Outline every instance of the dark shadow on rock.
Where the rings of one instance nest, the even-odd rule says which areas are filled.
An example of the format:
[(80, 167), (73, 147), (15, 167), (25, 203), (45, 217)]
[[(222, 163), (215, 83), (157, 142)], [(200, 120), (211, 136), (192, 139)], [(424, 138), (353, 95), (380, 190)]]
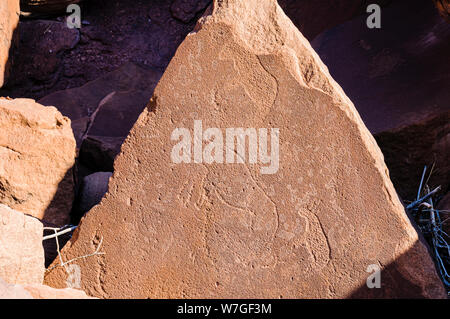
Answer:
[[(350, 294), (349, 298), (358, 299), (408, 299), (431, 298), (445, 298), (445, 290), (443, 284), (436, 280), (437, 272), (433, 267), (426, 269), (420, 268), (424, 264), (417, 259), (424, 258), (430, 258), (423, 254), (423, 245), (418, 241), (405, 253), (388, 265), (381, 265), (381, 276), (380, 280), (381, 288), (368, 288), (367, 283), (361, 283), (360, 287)], [(368, 277), (372, 273), (367, 273)]]
[(73, 167), (71, 169), (67, 171), (64, 177), (60, 182), (57, 190), (51, 202), (45, 211), (44, 216), (42, 220), (55, 225), (62, 226), (70, 223), (70, 214), (74, 200), (74, 192), (75, 194), (74, 185)]

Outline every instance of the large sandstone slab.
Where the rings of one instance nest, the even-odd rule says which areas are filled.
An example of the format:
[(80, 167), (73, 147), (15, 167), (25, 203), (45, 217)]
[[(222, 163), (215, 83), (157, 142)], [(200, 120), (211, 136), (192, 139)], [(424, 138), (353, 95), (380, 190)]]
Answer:
[(0, 3), (0, 88), (5, 83), (9, 73), (9, 68), (11, 64), (11, 58), (10, 53), (12, 48), (15, 44), (16, 39), (16, 29), (18, 25), (19, 21), (20, 8), (19, 7), (19, 0), (2, 0)]
[[(445, 292), (428, 253), (408, 219), (391, 183), (380, 151), (351, 102), (333, 79), (308, 42), (272, 0), (217, 0), (209, 12), (181, 45), (155, 90), (152, 100), (131, 131), (115, 163), (115, 170), (106, 197), (84, 217), (79, 228), (63, 250), (65, 260), (91, 254), (99, 247), (104, 254), (76, 260), (82, 271), (82, 288), (90, 295), (109, 298), (142, 297), (160, 298), (171, 297), (205, 298), (224, 297), (241, 298), (350, 297), (358, 290), (357, 296), (368, 296), (366, 283), (368, 266), (374, 264), (389, 270), (389, 276), (382, 276), (381, 297), (446, 297)], [(203, 129), (216, 128), (216, 140), (228, 128), (253, 128), (270, 130), (270, 153), (276, 155), (278, 140), (279, 158), (272, 156), (273, 169), (268, 171), (264, 152), (264, 130), (260, 132), (260, 149), (256, 158), (240, 153), (241, 163), (220, 163), (220, 144), (216, 150), (216, 161), (209, 164), (201, 161), (199, 137), (195, 139), (195, 162), (176, 164), (177, 158), (171, 155), (177, 142), (171, 139), (176, 129), (187, 128), (192, 136), (195, 121), (202, 121)], [(55, 287), (63, 287), (67, 275), (60, 266), (46, 274), (45, 283)], [(234, 156), (231, 146), (222, 151)], [(212, 145), (204, 140), (206, 150)]]
[(14, 210), (4, 205), (0, 204), (0, 277), (12, 284), (42, 284), (44, 277), (44, 251), (42, 242), (43, 234), (43, 226), (41, 222), (35, 218)]
[(30, 99), (0, 99), (0, 202), (12, 208), (59, 226), (69, 223), (69, 215), (74, 197), (72, 169), (75, 161), (76, 147), (69, 119), (63, 116), (53, 107), (45, 107)]
[(53, 288), (40, 284), (18, 285), (20, 284), (9, 284), (0, 277), (0, 299), (93, 299), (86, 295), (83, 291), (75, 289), (68, 288), (62, 289), (57, 289)]

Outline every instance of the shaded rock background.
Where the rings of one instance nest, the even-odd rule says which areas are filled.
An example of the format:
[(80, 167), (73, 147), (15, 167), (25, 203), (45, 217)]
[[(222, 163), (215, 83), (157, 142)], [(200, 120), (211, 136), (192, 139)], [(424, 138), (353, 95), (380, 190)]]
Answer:
[(347, 21), (355, 17), (366, 13), (368, 4), (377, 4), (383, 7), (397, 0), (312, 0), (278, 0), (278, 2), (285, 12), (306, 38), (311, 41), (322, 32)]
[(0, 89), (4, 84), (9, 75), (12, 62), (13, 52), (14, 49), (17, 44), (18, 36), (16, 29), (19, 22), (19, 17), (20, 11), (19, 4), (19, 0), (2, 0), (0, 3)]
[(0, 277), (12, 284), (42, 284), (44, 277), (44, 251), (42, 243), (43, 227), (42, 223), (37, 219), (14, 210), (4, 205), (0, 204)]
[(75, 143), (69, 119), (62, 116), (56, 108), (43, 106), (30, 99), (10, 99), (0, 98), (0, 203), (5, 204), (14, 209), (60, 226), (66, 224), (70, 219), (70, 213), (74, 196), (74, 183), (72, 169), (75, 162)]
[(85, 177), (84, 177), (79, 198), (78, 215), (79, 219), (87, 212), (96, 205), (100, 203), (105, 194), (107, 193), (108, 189), (109, 180), (113, 173), (107, 172), (98, 172)]
[(450, 22), (450, 0), (433, 0), (438, 8), (441, 15)]
[[(129, 131), (148, 102), (154, 89), (161, 75), (159, 71), (147, 67), (143, 67), (129, 61), (120, 68), (82, 86), (78, 88), (69, 89), (55, 92), (43, 98), (38, 102), (44, 105), (57, 105), (60, 112), (71, 119), (74, 133), (78, 148), (82, 148), (82, 163), (95, 171), (105, 171), (112, 170), (112, 162)], [(110, 154), (100, 149), (105, 148), (112, 150), (111, 157), (104, 160), (88, 154), (96, 150), (91, 150), (93, 144), (88, 142), (88, 147), (83, 146), (85, 138), (94, 139), (100, 143), (97, 153)], [(110, 145), (113, 140), (114, 144)]]

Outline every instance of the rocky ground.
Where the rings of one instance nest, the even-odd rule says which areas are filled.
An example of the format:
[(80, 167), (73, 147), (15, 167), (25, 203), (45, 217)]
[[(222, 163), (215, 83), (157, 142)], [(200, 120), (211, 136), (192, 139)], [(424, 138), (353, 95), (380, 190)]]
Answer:
[[(68, 29), (63, 9), (72, 1), (21, 1), (22, 12), (19, 23), (19, 0), (9, 0), (0, 4), (1, 25), (0, 44), (0, 180), (1, 246), (9, 248), (0, 252), (0, 297), (69, 298), (87, 297), (84, 292), (51, 288), (66, 288), (68, 269), (60, 265), (55, 239), (42, 241), (42, 235), (51, 236), (60, 227), (82, 223), (75, 232), (64, 232), (59, 243), (64, 261), (93, 254), (77, 263), (83, 272), (81, 287), (88, 295), (101, 298), (156, 297), (307, 297), (330, 298), (357, 297), (445, 297), (445, 292), (427, 248), (427, 244), (408, 219), (402, 204), (415, 199), (424, 165), (435, 167), (427, 185), (442, 188), (434, 198), (439, 210), (447, 211), (450, 186), (450, 89), (450, 43), (449, 2), (445, 0), (377, 0), (382, 9), (382, 29), (368, 29), (366, 23), (368, 1), (290, 0), (264, 1), (154, 0), (82, 0), (82, 28)], [(280, 168), (275, 175), (259, 175), (260, 165), (172, 165), (168, 145), (173, 127), (192, 127), (194, 120), (201, 118), (208, 127), (280, 127)], [(389, 276), (380, 295), (364, 288), (366, 264), (376, 261)], [(29, 238), (18, 240), (25, 232)]]

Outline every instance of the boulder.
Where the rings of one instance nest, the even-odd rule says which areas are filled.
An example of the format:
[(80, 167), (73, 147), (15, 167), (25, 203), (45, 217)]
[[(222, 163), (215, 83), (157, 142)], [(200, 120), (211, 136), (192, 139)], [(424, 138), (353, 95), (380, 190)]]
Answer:
[(107, 172), (98, 172), (85, 177), (83, 180), (82, 188), (80, 198), (80, 211), (83, 213), (88, 212), (91, 208), (100, 203), (105, 194), (107, 193), (108, 189), (109, 180), (113, 173)]
[[(107, 298), (348, 298), (359, 288), (359, 297), (370, 289), (366, 285), (371, 265), (380, 266), (382, 279), (381, 297), (418, 297), (445, 298), (446, 294), (430, 256), (404, 211), (390, 180), (381, 152), (351, 102), (331, 76), (308, 42), (285, 15), (275, 0), (215, 0), (212, 7), (180, 46), (158, 85), (150, 102), (129, 134), (116, 161), (107, 196), (86, 215), (63, 251), (65, 260), (91, 254), (97, 249), (104, 253), (79, 260), (83, 276), (81, 286), (90, 295)], [(60, 266), (46, 273), (45, 281), (49, 286), (60, 287), (66, 282), (66, 274)], [(383, 269), (389, 269), (392, 275), (383, 277)]]
[(41, 13), (50, 14), (58, 13), (62, 13), (66, 12), (66, 8), (71, 4), (78, 4), (83, 0), (20, 0), (21, 10), (25, 12)]
[[(441, 216), (443, 220), (443, 229), (449, 236), (450, 234), (450, 221), (449, 217), (450, 211), (450, 192), (448, 192), (438, 203), (437, 209), (445, 212), (441, 214)], [(447, 238), (446, 237), (447, 243), (449, 238)]]
[(8, 99), (0, 98), (0, 202), (14, 209), (60, 226), (69, 222), (69, 215), (74, 197), (74, 186), (72, 173), (76, 152), (75, 142), (70, 125), (70, 120), (59, 113), (56, 108), (43, 106), (30, 99)]
[(0, 277), (0, 299), (94, 299), (94, 298), (87, 296), (83, 291), (75, 289), (68, 288), (62, 289), (57, 289), (53, 288), (40, 284), (19, 285), (17, 284), (9, 284)]
[(48, 286), (44, 285), (38, 285), (25, 285), (23, 288), (30, 294), (33, 299), (96, 299), (92, 297), (89, 297), (86, 293), (81, 290), (69, 288), (59, 289), (52, 288)]
[(0, 73), (0, 88), (4, 85), (9, 74), (10, 70), (12, 55), (10, 54), (12, 50), (17, 43), (17, 32), (16, 28), (18, 27), (20, 11), (19, 4), (19, 0), (2, 0), (0, 3)]
[(45, 270), (44, 265), (44, 251), (42, 243), (43, 235), (43, 226), (41, 222), (35, 218), (14, 210), (4, 205), (0, 204), (0, 277), (4, 278), (9, 284), (42, 284)]
[(306, 38), (311, 41), (318, 35), (323, 32), (356, 17), (360, 15), (365, 15), (369, 4), (375, 3), (383, 7), (393, 1), (391, 0), (326, 0), (278, 0), (279, 4)]

